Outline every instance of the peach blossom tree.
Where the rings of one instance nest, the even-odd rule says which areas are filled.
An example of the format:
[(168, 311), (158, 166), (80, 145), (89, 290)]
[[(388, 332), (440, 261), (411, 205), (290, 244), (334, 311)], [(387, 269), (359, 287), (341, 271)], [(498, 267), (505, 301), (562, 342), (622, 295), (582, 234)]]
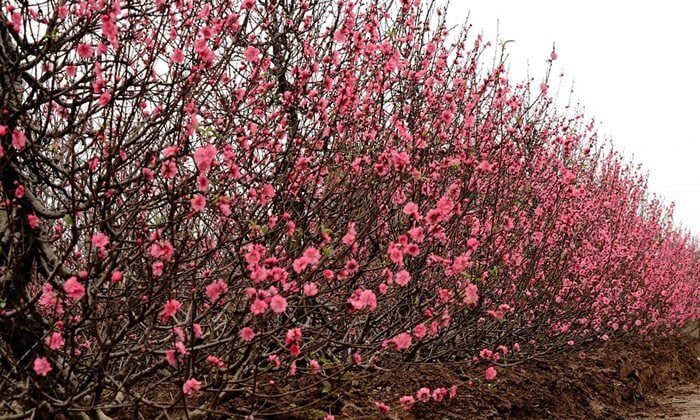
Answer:
[[(0, 11), (0, 196), (0, 350), (2, 414), (16, 417), (84, 413), (189, 412), (258, 416), (274, 411), (257, 396), (275, 397), (274, 384), (310, 376), (318, 383), (345, 378), (345, 373), (391, 363), (481, 361), (491, 380), (504, 360), (579, 349), (608, 338), (671, 333), (700, 314), (699, 260), (696, 241), (673, 228), (672, 211), (648, 194), (643, 173), (597, 141), (596, 126), (581, 115), (563, 114), (552, 105), (547, 79), (513, 84), (497, 49), (465, 29), (450, 33), (438, 5), (424, 1), (236, 0), (197, 1), (11, 0)], [(484, 53), (497, 57), (486, 67)], [(226, 405), (234, 397), (248, 404)]]

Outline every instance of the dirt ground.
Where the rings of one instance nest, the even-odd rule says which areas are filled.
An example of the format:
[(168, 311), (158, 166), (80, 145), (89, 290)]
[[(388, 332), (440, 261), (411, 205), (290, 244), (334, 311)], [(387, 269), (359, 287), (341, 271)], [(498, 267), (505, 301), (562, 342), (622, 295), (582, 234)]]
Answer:
[(639, 419), (660, 418), (672, 418), (678, 420), (695, 420), (700, 419), (700, 384), (696, 383), (692, 383), (672, 387), (668, 390), (657, 400), (658, 408), (652, 408), (648, 411), (635, 413), (634, 417)]
[[(498, 375), (491, 384), (483, 379), (486, 364), (442, 366), (423, 364), (403, 370), (389, 369), (343, 375), (345, 380), (328, 384), (299, 383), (282, 387), (272, 386), (265, 391), (277, 395), (274, 400), (262, 401), (258, 413), (261, 417), (283, 419), (316, 419), (330, 412), (340, 419), (604, 419), (670, 418), (700, 419), (700, 340), (686, 336), (644, 341), (609, 342), (587, 351), (583, 359), (578, 353), (531, 361), (498, 368)], [(452, 399), (446, 398), (442, 401), (416, 402), (411, 411), (399, 407), (399, 396), (415, 394), (420, 387), (448, 387), (459, 384), (457, 395)], [(375, 401), (381, 401), (392, 407), (388, 413), (381, 413), (375, 406)], [(273, 413), (292, 409), (295, 415)], [(246, 402), (233, 400), (233, 406)]]

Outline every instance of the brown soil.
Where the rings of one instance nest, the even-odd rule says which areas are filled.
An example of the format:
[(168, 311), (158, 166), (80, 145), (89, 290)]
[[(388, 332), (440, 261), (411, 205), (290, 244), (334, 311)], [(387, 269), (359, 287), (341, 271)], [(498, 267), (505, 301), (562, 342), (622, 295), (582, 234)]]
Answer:
[[(305, 382), (283, 387), (271, 386), (265, 391), (289, 394), (262, 403), (264, 412), (294, 410), (294, 418), (288, 414), (263, 417), (274, 418), (316, 419), (329, 412), (337, 418), (438, 419), (617, 419), (680, 416), (685, 419), (700, 418), (700, 340), (687, 337), (673, 337), (652, 341), (610, 342), (588, 351), (584, 360), (577, 354), (562, 355), (498, 368), (498, 377), (490, 384), (482, 378), (487, 365), (461, 366), (417, 365), (405, 370), (379, 370), (346, 374), (344, 382), (322, 385)], [(414, 395), (420, 387), (449, 387), (454, 384), (460, 384), (456, 398), (439, 402), (417, 402), (411, 411), (404, 410), (397, 404), (401, 395)], [(374, 401), (382, 401), (391, 406), (391, 411), (383, 416), (374, 405)], [(246, 402), (233, 400), (234, 406)]]

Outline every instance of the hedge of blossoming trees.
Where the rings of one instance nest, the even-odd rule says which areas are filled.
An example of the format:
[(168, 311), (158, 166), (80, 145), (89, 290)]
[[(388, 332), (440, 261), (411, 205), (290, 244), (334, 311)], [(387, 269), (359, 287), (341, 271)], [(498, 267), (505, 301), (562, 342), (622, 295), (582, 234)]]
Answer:
[[(39, 416), (98, 411), (105, 415), (146, 409), (174, 413), (219, 411), (231, 397), (250, 402), (229, 413), (263, 415), (272, 408), (260, 404), (261, 378), (284, 383), (305, 376), (338, 381), (346, 371), (399, 362), (479, 360), (491, 380), (504, 361), (575, 349), (612, 337), (669, 333), (700, 314), (699, 262), (695, 241), (673, 229), (670, 211), (648, 196), (641, 172), (596, 142), (595, 127), (580, 116), (558, 115), (547, 95), (547, 81), (514, 85), (507, 78), (502, 60), (484, 68), (482, 55), (490, 46), (463, 31), (449, 38), (440, 9), (420, 1), (230, 0), (128, 1), (5, 1), (0, 32), (2, 222), (0, 347), (2, 415)], [(400, 402), (386, 400), (377, 407), (392, 410)]]

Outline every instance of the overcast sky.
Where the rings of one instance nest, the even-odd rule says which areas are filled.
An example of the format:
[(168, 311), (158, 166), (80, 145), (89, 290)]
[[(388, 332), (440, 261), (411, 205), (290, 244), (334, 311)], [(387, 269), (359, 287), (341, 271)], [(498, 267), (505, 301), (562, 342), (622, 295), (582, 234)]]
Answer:
[(451, 23), (457, 24), (469, 14), (474, 33), (483, 33), (486, 40), (496, 40), (497, 27), (500, 33), (497, 39), (516, 41), (508, 44), (512, 79), (524, 79), (529, 62), (530, 75), (538, 81), (544, 75), (545, 61), (554, 42), (559, 56), (553, 74), (565, 73), (563, 94), (568, 97), (568, 88), (574, 83), (575, 97), (585, 108), (585, 115), (600, 122), (600, 134), (611, 138), (614, 146), (649, 172), (650, 190), (676, 203), (675, 220), (698, 235), (700, 231), (700, 129), (700, 33), (700, 8), (692, 1), (668, 0), (664, 2), (592, 0), (581, 2), (546, 0), (453, 0), (447, 12)]

